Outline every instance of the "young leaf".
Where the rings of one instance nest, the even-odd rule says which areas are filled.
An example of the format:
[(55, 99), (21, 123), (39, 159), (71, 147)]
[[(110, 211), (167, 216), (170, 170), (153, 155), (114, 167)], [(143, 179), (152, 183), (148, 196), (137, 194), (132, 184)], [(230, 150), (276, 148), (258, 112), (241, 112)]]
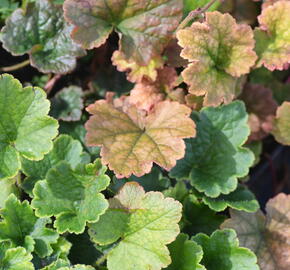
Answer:
[(277, 141), (281, 143), (286, 145), (290, 145), (290, 102), (285, 101), (278, 109), (276, 114), (276, 118), (274, 121), (274, 125), (272, 133)]
[(3, 219), (0, 223), (0, 240), (7, 240), (11, 241), (14, 247), (21, 246), (25, 248), (29, 252), (35, 251), (38, 256), (43, 257), (50, 255), (53, 251), (50, 245), (57, 242), (58, 234), (54, 230), (44, 227), (51, 221), (47, 218), (42, 218), (40, 219), (36, 217), (31, 207), (27, 201), (21, 202), (16, 198), (14, 194), (11, 194), (6, 201), (4, 208), (0, 210), (0, 213)]
[(134, 82), (141, 82), (143, 78), (144, 79), (146, 78), (155, 81), (157, 77), (157, 69), (162, 68), (164, 64), (164, 62), (161, 56), (159, 55), (156, 56), (151, 59), (150, 60), (147, 65), (141, 65), (132, 58), (131, 58), (127, 60), (125, 57), (124, 52), (123, 54), (120, 50), (114, 52), (112, 57), (112, 61), (115, 66), (117, 66), (118, 71), (123, 72), (128, 71), (127, 78), (129, 81)]
[(186, 153), (184, 158), (178, 161), (176, 166), (171, 170), (170, 175), (175, 178), (180, 179), (190, 179), (192, 186), (200, 192), (204, 192), (206, 196), (215, 198), (222, 194), (227, 194), (235, 190), (237, 186), (237, 178), (242, 177), (247, 175), (250, 167), (254, 161), (254, 154), (248, 149), (241, 146), (246, 142), (249, 132), (249, 128), (247, 124), (247, 115), (244, 104), (238, 100), (227, 105), (224, 105), (216, 108), (210, 107), (202, 109), (196, 120), (197, 128), (197, 137), (195, 138), (186, 140)]
[(108, 1), (98, 0), (89, 1), (85, 0), (66, 0), (64, 6), (65, 18), (75, 26), (72, 35), (73, 39), (84, 47), (90, 49), (99, 46), (104, 43), (114, 28), (120, 34), (120, 51), (124, 54), (126, 59), (132, 59), (142, 65), (147, 65), (152, 58), (161, 53), (173, 32), (176, 28), (182, 16), (182, 0), (161, 0), (155, 1), (143, 0), (137, 1), (119, 0), (115, 1), (111, 0)]
[(82, 147), (80, 141), (74, 140), (69, 136), (65, 135), (60, 135), (53, 143), (53, 148), (42, 160), (38, 161), (31, 161), (26, 159), (22, 159), (22, 169), (25, 175), (27, 176), (22, 184), (22, 188), (28, 193), (32, 196), (32, 190), (34, 186), (37, 181), (46, 179), (47, 172), (52, 168), (62, 161), (66, 161), (74, 168), (80, 163), (82, 163)]
[(86, 124), (86, 128), (88, 132), (86, 137), (88, 146), (102, 146), (101, 154), (103, 164), (109, 164), (110, 169), (114, 170), (117, 177), (129, 177), (132, 173), (137, 176), (141, 176), (146, 173), (150, 172), (153, 162), (168, 170), (174, 166), (177, 159), (184, 157), (184, 150), (185, 146), (182, 138), (187, 138), (195, 135), (195, 127), (194, 123), (189, 117), (190, 109), (185, 106), (175, 102), (164, 101), (159, 103), (144, 117), (144, 111), (138, 111), (136, 107), (132, 105), (128, 107), (116, 108), (111, 104), (102, 99), (93, 104), (86, 109), (93, 115)]
[[(107, 264), (108, 270), (148, 270), (146, 269), (158, 270), (169, 265), (171, 261), (166, 245), (172, 242), (179, 233), (179, 228), (178, 223), (181, 217), (182, 204), (170, 198), (164, 198), (161, 192), (150, 192), (146, 193), (140, 185), (135, 182), (130, 182), (125, 184), (118, 194), (114, 198), (110, 200), (110, 207), (97, 223), (91, 225), (90, 230), (90, 234), (93, 241), (101, 245), (105, 245), (113, 243), (120, 240), (109, 252), (107, 258)], [(120, 260), (127, 263), (120, 264)]]
[(249, 250), (245, 248), (239, 247), (239, 242), (237, 238), (234, 230), (224, 229), (226, 230), (217, 230), (210, 236), (203, 234), (198, 234), (191, 239), (196, 242), (202, 247), (204, 255), (202, 259), (201, 264), (205, 266), (207, 270), (260, 270), (257, 264), (257, 259), (254, 254)]
[(155, 104), (166, 99), (177, 101), (180, 103), (184, 103), (184, 93), (182, 89), (173, 90), (176, 85), (176, 81), (178, 77), (176, 72), (174, 68), (166, 67), (158, 71), (157, 75), (158, 74), (157, 78), (155, 82), (144, 80), (142, 82), (135, 84), (134, 88), (130, 91), (129, 102), (135, 105), (138, 109), (142, 109), (148, 111), (150, 111)]
[(3, 47), (14, 55), (21, 55), (28, 53), (30, 56), (31, 65), (37, 68), (42, 72), (47, 73), (51, 72), (58, 73), (66, 73), (72, 70), (76, 64), (76, 57), (85, 55), (85, 51), (72, 41), (70, 37), (72, 26), (65, 22), (63, 16), (61, 6), (55, 6), (50, 0), (39, 0), (29, 4), (25, 10), (21, 9), (16, 9), (6, 22), (6, 26), (1, 31), (2, 34), (1, 39), (3, 43)]
[(197, 22), (193, 23), (191, 27), (186, 28), (177, 32), (178, 43), (183, 48), (181, 56), (191, 62), (182, 73), (185, 82), (190, 85), (189, 93), (199, 96), (205, 95), (204, 102), (204, 106), (215, 106), (221, 104), (222, 102), (227, 103), (231, 102), (236, 95), (235, 89), (238, 82), (237, 78), (244, 74), (249, 73), (250, 69), (254, 64), (257, 58), (255, 52), (253, 51), (254, 45), (253, 33), (250, 27), (246, 25), (238, 25), (234, 19), (228, 14), (222, 14), (218, 12), (208, 12), (204, 23)]
[(65, 161), (58, 163), (55, 167), (50, 169), (46, 176), (46, 180), (40, 181), (37, 182), (33, 190), (34, 197), (32, 201), (32, 205), (36, 210), (36, 215), (41, 217), (56, 216), (56, 220), (54, 225), (60, 233), (67, 232), (82, 233), (85, 228), (86, 222), (96, 222), (108, 207), (108, 203), (101, 192), (109, 185), (110, 179), (106, 174), (105, 176), (106, 167), (101, 165), (100, 160), (96, 160), (95, 163), (86, 165), (84, 164), (80, 164), (74, 169)]
[(32, 255), (28, 253), (27, 252), (23, 247), (12, 248), (11, 242), (7, 241), (1, 241), (0, 244), (0, 269), (7, 270), (34, 270), (33, 264), (30, 262), (32, 259)]
[(255, 213), (251, 213), (241, 212), (233, 210), (230, 212), (231, 218), (221, 225), (224, 228), (232, 228), (236, 231), (241, 244), (242, 245), (252, 250), (257, 255), (259, 264), (262, 270), (286, 270), (290, 269), (290, 199), (290, 195), (286, 195), (282, 193), (267, 202), (266, 209), (267, 215), (265, 216), (260, 210)]
[(10, 196), (9, 195), (13, 193), (17, 198), (19, 195), (19, 190), (16, 185), (16, 176), (15, 178), (9, 179), (5, 179), (0, 181), (0, 209), (4, 207), (6, 199)]
[(202, 197), (204, 203), (208, 205), (209, 207), (215, 211), (220, 212), (218, 211), (223, 211), (228, 207), (242, 211), (251, 212), (256, 212), (259, 208), (259, 204), (255, 197), (253, 193), (245, 187), (241, 185), (239, 185), (236, 190), (226, 195), (220, 195), (220, 196), (216, 198), (212, 198), (205, 196)]
[(249, 114), (249, 125), (251, 130), (251, 134), (249, 137), (249, 141), (254, 140), (260, 140), (267, 136), (271, 130), (273, 126), (273, 119), (275, 115), (278, 105), (274, 99), (271, 90), (262, 86), (258, 84), (246, 84), (242, 94), (239, 98), (245, 102), (246, 107)]
[(177, 236), (177, 237), (175, 241), (169, 245), (168, 246), (169, 249), (172, 262), (166, 269), (167, 270), (206, 270), (203, 266), (199, 264), (202, 258), (203, 254), (203, 252), (200, 246), (195, 242), (191, 240), (188, 240), (188, 236), (182, 233)]
[(56, 120), (47, 116), (49, 109), (49, 102), (46, 98), (44, 91), (38, 88), (28, 87), (23, 88), (19, 81), (9, 75), (5, 74), (0, 76), (0, 135), (0, 178), (10, 178), (16, 175), (21, 166), (20, 161), (20, 156), (33, 160), (39, 160), (43, 158), (44, 154), (48, 153), (52, 147), (52, 140), (57, 134), (58, 125)]
[(289, 15), (290, 11), (290, 1), (279, 1), (274, 4), (262, 10), (262, 14), (258, 18), (261, 27), (255, 29), (254, 33), (256, 42), (256, 46), (255, 49), (258, 57), (257, 68), (263, 65), (267, 68), (272, 71), (276, 69), (280, 70), (287, 69), (290, 62), (290, 31), (289, 33), (290, 17)]
[(84, 106), (82, 97), (83, 93), (81, 88), (77, 86), (72, 86), (65, 88), (64, 88), (59, 92), (58, 92), (52, 100), (52, 106), (50, 114), (55, 118), (58, 119), (66, 121), (76, 121), (80, 120), (82, 112), (82, 110)]

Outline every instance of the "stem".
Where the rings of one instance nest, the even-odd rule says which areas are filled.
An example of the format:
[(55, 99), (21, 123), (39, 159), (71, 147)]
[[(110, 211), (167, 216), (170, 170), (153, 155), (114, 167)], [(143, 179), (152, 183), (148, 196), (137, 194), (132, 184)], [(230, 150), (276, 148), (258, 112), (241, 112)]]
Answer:
[(203, 7), (201, 8), (199, 8), (190, 12), (185, 19), (181, 22), (176, 31), (182, 29), (187, 26), (187, 24), (197, 16), (203, 13), (209, 9), (217, 0), (211, 0), (210, 2)]
[(29, 59), (22, 62), (12, 66), (4, 67), (0, 68), (0, 71), (7, 72), (14, 71), (22, 68), (30, 64), (30, 60)]

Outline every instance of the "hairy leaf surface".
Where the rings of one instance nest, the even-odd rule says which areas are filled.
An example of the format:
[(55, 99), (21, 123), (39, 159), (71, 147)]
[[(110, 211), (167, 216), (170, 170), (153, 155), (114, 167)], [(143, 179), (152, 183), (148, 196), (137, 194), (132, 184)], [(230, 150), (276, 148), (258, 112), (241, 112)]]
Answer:
[(231, 216), (222, 226), (224, 228), (232, 228), (236, 231), (241, 244), (242, 245), (252, 250), (257, 255), (259, 264), (262, 270), (287, 270), (290, 266), (290, 195), (286, 195), (282, 193), (267, 202), (266, 209), (267, 215), (265, 216), (260, 210), (255, 213), (246, 213), (233, 210), (230, 212)]
[(274, 4), (262, 10), (262, 14), (258, 18), (261, 27), (255, 29), (254, 33), (255, 35), (256, 45), (255, 49), (259, 58), (257, 64), (257, 68), (263, 65), (267, 68), (272, 71), (276, 69), (280, 70), (287, 69), (290, 63), (290, 30), (289, 32), (290, 18), (289, 14), (290, 12), (290, 1), (279, 1)]
[(143, 111), (138, 110), (135, 106), (131, 105), (118, 108), (104, 100), (100, 100), (89, 106), (86, 110), (93, 115), (86, 124), (86, 128), (88, 131), (86, 139), (89, 146), (102, 146), (101, 154), (103, 163), (108, 164), (110, 169), (114, 170), (117, 177), (128, 177), (132, 174), (137, 176), (141, 176), (151, 171), (153, 161), (167, 170), (171, 169), (176, 164), (176, 160), (184, 157), (184, 150), (185, 146), (182, 138), (187, 138), (195, 135), (195, 127), (194, 123), (189, 117), (190, 109), (185, 106), (175, 102), (164, 101), (159, 103), (145, 116)]
[[(93, 241), (101, 245), (105, 245), (113, 243), (120, 240), (109, 252), (107, 258), (107, 266), (109, 270), (148, 270), (146, 269), (158, 270), (169, 265), (171, 261), (166, 245), (172, 242), (179, 233), (179, 228), (178, 223), (181, 217), (182, 205), (171, 198), (164, 198), (161, 192), (150, 192), (146, 193), (140, 185), (135, 182), (130, 182), (125, 184), (118, 194), (112, 199), (110, 199), (110, 207), (97, 223), (91, 225), (90, 230), (90, 234)], [(125, 261), (126, 263), (120, 265), (120, 261)]]
[(178, 179), (190, 179), (192, 186), (196, 188), (199, 192), (203, 192), (210, 197), (217, 197), (221, 194), (227, 194), (235, 190), (237, 186), (237, 178), (242, 177), (247, 175), (250, 167), (254, 161), (254, 156), (252, 152), (242, 146), (246, 141), (250, 131), (247, 122), (247, 114), (243, 103), (238, 100), (227, 105), (224, 105), (216, 108), (210, 107), (202, 109), (199, 115), (192, 117), (196, 118), (197, 132), (197, 137), (186, 140), (186, 153), (184, 158), (178, 161), (176, 166), (171, 170), (170, 175)]
[(47, 116), (50, 105), (43, 90), (39, 88), (27, 87), (23, 88), (19, 81), (15, 79), (10, 75), (5, 74), (0, 76), (0, 163), (0, 178), (10, 178), (16, 175), (21, 165), (20, 160), (20, 156), (32, 160), (39, 160), (43, 158), (44, 154), (48, 153), (52, 147), (52, 140), (57, 134), (58, 125), (56, 120)]
[(57, 6), (48, 0), (39, 0), (28, 4), (26, 11), (19, 9), (15, 10), (6, 22), (6, 26), (1, 31), (2, 35), (1, 38), (5, 49), (16, 55), (21, 55), (28, 53), (30, 56), (31, 65), (37, 68), (42, 72), (47, 73), (51, 72), (58, 73), (66, 73), (74, 68), (76, 64), (76, 57), (85, 55), (85, 51), (72, 41), (70, 37), (72, 26), (65, 22), (63, 16), (61, 6)]
[(201, 264), (205, 266), (207, 270), (259, 270), (257, 263), (257, 259), (255, 255), (249, 250), (247, 248), (239, 247), (239, 242), (236, 234), (234, 230), (224, 229), (226, 230), (217, 230), (210, 236), (203, 234), (198, 234), (192, 238), (195, 241), (202, 247), (204, 255), (202, 259)]
[(53, 229), (46, 228), (46, 224), (51, 222), (48, 218), (37, 218), (34, 213), (33, 210), (27, 201), (21, 202), (16, 198), (14, 194), (11, 194), (6, 201), (4, 208), (0, 210), (0, 213), (3, 219), (0, 223), (0, 240), (10, 240), (14, 247), (22, 246), (29, 252), (35, 251), (40, 257), (44, 257), (50, 255), (53, 251), (51, 245), (57, 241), (58, 235)]
[(65, 16), (67, 20), (75, 26), (72, 35), (73, 39), (84, 47), (90, 49), (99, 46), (104, 43), (114, 28), (119, 33), (120, 39), (120, 51), (124, 54), (126, 59), (134, 59), (138, 64), (147, 65), (153, 57), (160, 54), (177, 26), (182, 16), (182, 0), (159, 0), (155, 1), (141, 0), (137, 1), (131, 0), (111, 0), (107, 1), (99, 0), (66, 0), (64, 4)]
[(181, 53), (182, 57), (190, 61), (189, 65), (182, 73), (185, 82), (190, 86), (189, 93), (199, 96), (205, 95), (204, 102), (204, 106), (215, 106), (224, 103), (230, 103), (236, 95), (235, 89), (238, 82), (237, 78), (244, 74), (249, 73), (250, 69), (254, 64), (257, 58), (255, 52), (253, 51), (254, 45), (253, 33), (250, 27), (246, 25), (238, 25), (234, 19), (228, 14), (222, 14), (218, 12), (206, 12), (206, 19), (204, 23), (194, 22), (191, 26), (177, 32), (178, 43), (183, 49)]
[(37, 182), (33, 191), (34, 197), (32, 201), (32, 205), (36, 210), (36, 214), (41, 217), (56, 216), (56, 220), (54, 225), (60, 233), (67, 232), (82, 233), (85, 228), (86, 222), (96, 222), (108, 207), (108, 203), (101, 192), (109, 185), (110, 179), (106, 174), (105, 176), (106, 167), (101, 165), (100, 160), (96, 160), (95, 163), (86, 165), (84, 164), (80, 164), (74, 169), (65, 161), (58, 163), (55, 167), (50, 169), (46, 176), (46, 180), (40, 181)]

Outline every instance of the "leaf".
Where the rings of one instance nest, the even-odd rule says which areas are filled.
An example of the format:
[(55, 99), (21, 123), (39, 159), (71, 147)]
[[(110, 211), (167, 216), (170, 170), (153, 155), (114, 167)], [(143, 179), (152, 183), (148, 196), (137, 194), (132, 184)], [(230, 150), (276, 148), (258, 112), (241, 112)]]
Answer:
[(52, 168), (53, 168), (62, 161), (66, 161), (74, 168), (80, 163), (82, 163), (83, 155), (83, 151), (81, 143), (77, 140), (73, 140), (70, 136), (66, 135), (61, 135), (54, 140), (52, 149), (49, 153), (45, 155), (43, 159), (39, 161), (31, 161), (26, 159), (22, 159), (22, 170), (27, 177), (25, 179), (22, 184), (22, 188), (29, 194), (32, 195), (32, 190), (37, 181), (46, 179), (47, 172)]
[(66, 88), (64, 88), (59, 92), (58, 92), (52, 100), (52, 103), (51, 114), (54, 118), (59, 119), (66, 121), (76, 121), (80, 120), (82, 114), (82, 110), (84, 106), (82, 97), (83, 93), (81, 88), (73, 85)]
[(157, 77), (157, 69), (162, 68), (164, 64), (162, 57), (158, 55), (149, 60), (148, 64), (147, 65), (143, 65), (137, 64), (139, 63), (133, 59), (135, 58), (131, 58), (127, 60), (124, 54), (120, 51), (115, 51), (113, 54), (112, 59), (112, 63), (116, 66), (117, 66), (118, 71), (123, 72), (128, 71), (127, 78), (130, 82), (140, 82), (145, 78), (155, 81)]
[(159, 0), (155, 1), (141, 0), (137, 2), (124, 0), (110, 1), (95, 0), (91, 1), (83, 0), (66, 0), (64, 4), (65, 19), (75, 26), (71, 37), (85, 48), (90, 49), (98, 47), (104, 43), (114, 28), (119, 33), (120, 39), (120, 51), (125, 54), (126, 59), (134, 59), (138, 64), (147, 65), (152, 58), (160, 54), (177, 27), (182, 15), (182, 0)]
[(182, 57), (190, 61), (189, 65), (182, 73), (184, 81), (190, 86), (189, 92), (197, 96), (205, 95), (204, 102), (204, 106), (216, 106), (222, 103), (230, 103), (236, 95), (235, 90), (238, 83), (238, 77), (249, 72), (256, 60), (256, 55), (253, 50), (254, 44), (253, 34), (251, 28), (246, 25), (238, 25), (234, 19), (228, 14), (222, 14), (218, 12), (206, 12), (206, 19), (204, 23), (194, 22), (191, 26), (177, 32), (178, 43), (183, 49), (181, 53)]
[(56, 243), (58, 238), (58, 234), (52, 229), (46, 228), (46, 224), (50, 222), (50, 219), (46, 218), (38, 219), (35, 215), (31, 207), (27, 201), (21, 202), (16, 198), (14, 194), (11, 194), (6, 201), (4, 208), (0, 210), (0, 213), (3, 219), (0, 223), (0, 240), (7, 240), (11, 241), (14, 247), (21, 246), (25, 248), (29, 252), (35, 251), (38, 256), (43, 257), (50, 255), (52, 252), (51, 244)]
[(18, 197), (20, 193), (18, 187), (14, 184), (16, 184), (16, 177), (12, 179), (5, 179), (0, 181), (0, 209), (4, 207), (6, 199), (10, 196), (9, 195), (13, 193), (17, 197)]
[(254, 33), (256, 42), (255, 50), (258, 56), (258, 61), (256, 65), (257, 67), (261, 67), (263, 65), (267, 68), (272, 71), (276, 69), (280, 70), (287, 69), (289, 65), (290, 61), (290, 34), (289, 30), (290, 20), (289, 14), (290, 10), (290, 2), (286, 1), (279, 1), (274, 4), (262, 10), (262, 14), (258, 18), (260, 27), (255, 29)]
[(32, 260), (32, 256), (23, 248), (22, 247), (12, 248), (11, 242), (7, 241), (1, 241), (0, 244), (0, 269), (7, 270), (34, 270), (33, 264), (30, 261)]
[(290, 102), (285, 101), (282, 105), (278, 107), (275, 120), (274, 121), (274, 126), (272, 132), (272, 133), (277, 141), (285, 145), (290, 145)]
[(170, 270), (206, 270), (203, 266), (198, 263), (202, 260), (203, 252), (201, 248), (201, 247), (191, 240), (188, 240), (188, 235), (182, 233), (178, 235), (176, 240), (168, 246), (172, 260), (172, 263), (165, 269)]
[(249, 114), (249, 125), (251, 130), (251, 134), (249, 137), (249, 141), (256, 140), (260, 140), (266, 137), (272, 129), (273, 125), (273, 121), (278, 105), (274, 99), (271, 90), (262, 86), (258, 84), (246, 84), (242, 94), (239, 98), (245, 102), (246, 107)]
[(246, 142), (249, 132), (249, 128), (247, 124), (247, 114), (243, 103), (239, 101), (234, 101), (232, 103), (215, 108), (211, 107), (203, 108), (196, 117), (197, 133), (196, 138), (186, 140), (186, 153), (184, 158), (178, 161), (176, 166), (170, 172), (171, 177), (179, 179), (190, 179), (191, 185), (200, 192), (204, 192), (206, 196), (215, 198), (222, 194), (228, 194), (236, 189), (238, 183), (237, 178), (247, 176), (250, 167), (254, 161), (254, 154), (248, 149), (241, 146)]
[(211, 198), (206, 196), (202, 196), (203, 202), (215, 211), (220, 212), (218, 211), (223, 211), (228, 207), (242, 211), (251, 212), (256, 212), (259, 208), (259, 204), (254, 195), (250, 190), (245, 187), (241, 185), (239, 185), (236, 190), (226, 195), (222, 195), (216, 198)]
[(106, 189), (111, 179), (105, 174), (106, 168), (100, 164), (100, 160), (96, 160), (94, 164), (80, 164), (73, 170), (68, 162), (63, 161), (59, 163), (53, 168), (49, 170), (46, 176), (46, 180), (37, 182), (33, 190), (34, 197), (32, 201), (32, 205), (36, 210), (36, 215), (41, 217), (54, 216), (57, 218), (54, 224), (58, 232), (63, 233), (67, 231), (71, 233), (81, 233), (85, 230), (86, 222), (96, 222), (109, 206), (104, 196), (100, 192)]
[(232, 228), (236, 230), (239, 239), (242, 246), (244, 246), (252, 250), (257, 255), (259, 264), (262, 270), (287, 270), (290, 266), (290, 195), (286, 195), (281, 193), (269, 201), (266, 206), (267, 215), (265, 216), (260, 210), (255, 213), (246, 213), (232, 210), (230, 213), (231, 214), (231, 218), (225, 221), (222, 225), (223, 228)]
[(92, 270), (96, 269), (91, 266), (80, 265), (80, 264), (73, 266), (69, 266), (71, 265), (67, 262), (62, 260), (58, 260), (47, 266), (40, 269), (43, 270)]
[(195, 196), (190, 194), (183, 203), (184, 208), (183, 219), (184, 222), (183, 231), (190, 235), (193, 235), (200, 232), (204, 233), (209, 234), (213, 233), (223, 222), (227, 218), (223, 215), (218, 214), (212, 210)]
[[(148, 270), (146, 269), (158, 270), (169, 265), (171, 261), (166, 245), (172, 242), (179, 233), (179, 228), (178, 223), (181, 217), (182, 205), (171, 198), (164, 198), (161, 192), (150, 192), (146, 193), (138, 183), (134, 182), (130, 182), (125, 184), (118, 194), (112, 199), (110, 199), (110, 207), (97, 223), (90, 225), (90, 234), (93, 241), (98, 244), (105, 245), (113, 243), (120, 240), (109, 252), (107, 256), (107, 264), (108, 270)], [(120, 260), (127, 263), (120, 264)]]
[(135, 106), (116, 108), (111, 104), (102, 99), (87, 107), (87, 111), (93, 115), (86, 124), (87, 134), (86, 139), (88, 146), (102, 146), (101, 155), (103, 164), (108, 164), (110, 169), (114, 170), (117, 177), (128, 177), (132, 174), (140, 177), (151, 170), (153, 161), (154, 162), (169, 171), (175, 164), (177, 159), (183, 158), (184, 152), (184, 143), (182, 138), (191, 137), (195, 135), (194, 123), (189, 117), (190, 109), (185, 106), (175, 102), (164, 101), (159, 103), (144, 117), (144, 111), (138, 111)]
[(48, 0), (38, 0), (33, 3), (29, 3), (25, 11), (22, 9), (16, 9), (8, 19), (5, 26), (1, 31), (2, 37), (3, 47), (14, 55), (21, 55), (29, 53), (31, 65), (35, 67), (43, 73), (47, 73), (51, 72), (56, 73), (66, 73), (72, 70), (76, 65), (76, 57), (85, 55), (85, 51), (73, 42), (70, 37), (72, 26), (65, 22), (63, 16), (61, 6), (57, 6)]
[(256, 265), (257, 260), (254, 254), (249, 250), (245, 248), (239, 247), (239, 242), (237, 238), (234, 230), (224, 229), (226, 230), (217, 230), (210, 236), (203, 234), (198, 234), (191, 239), (198, 243), (202, 247), (204, 255), (202, 259), (201, 264), (205, 266), (207, 270), (259, 270), (257, 263)]
[(57, 134), (57, 130), (58, 126), (57, 121), (47, 116), (49, 108), (49, 102), (46, 98), (44, 91), (39, 88), (27, 87), (23, 88), (18, 80), (15, 79), (10, 75), (5, 74), (0, 76), (0, 135), (0, 178), (11, 178), (15, 176), (20, 168), (20, 156), (33, 160), (39, 160), (43, 158), (44, 154), (48, 153), (52, 147), (52, 140)]
[(135, 84), (134, 88), (130, 91), (129, 102), (135, 105), (139, 109), (149, 111), (153, 108), (155, 104), (166, 99), (174, 101), (178, 101), (180, 103), (184, 103), (184, 93), (182, 89), (178, 89), (174, 90), (177, 85), (176, 81), (178, 77), (176, 72), (174, 68), (166, 67), (158, 71), (158, 75), (156, 81), (153, 82), (148, 80), (143, 80), (142, 82)]

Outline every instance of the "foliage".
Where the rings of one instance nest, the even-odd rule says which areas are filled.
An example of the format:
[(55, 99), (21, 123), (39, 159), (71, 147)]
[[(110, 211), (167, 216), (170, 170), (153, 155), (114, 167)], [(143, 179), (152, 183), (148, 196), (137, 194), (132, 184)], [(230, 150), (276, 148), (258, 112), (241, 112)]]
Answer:
[[(253, 1), (249, 0), (23, 0), (0, 0), (0, 66), (0, 270), (281, 270), (290, 270), (290, 224), (289, 165), (286, 145), (290, 145), (290, 0)], [(3, 72), (12, 72), (15, 77)]]

